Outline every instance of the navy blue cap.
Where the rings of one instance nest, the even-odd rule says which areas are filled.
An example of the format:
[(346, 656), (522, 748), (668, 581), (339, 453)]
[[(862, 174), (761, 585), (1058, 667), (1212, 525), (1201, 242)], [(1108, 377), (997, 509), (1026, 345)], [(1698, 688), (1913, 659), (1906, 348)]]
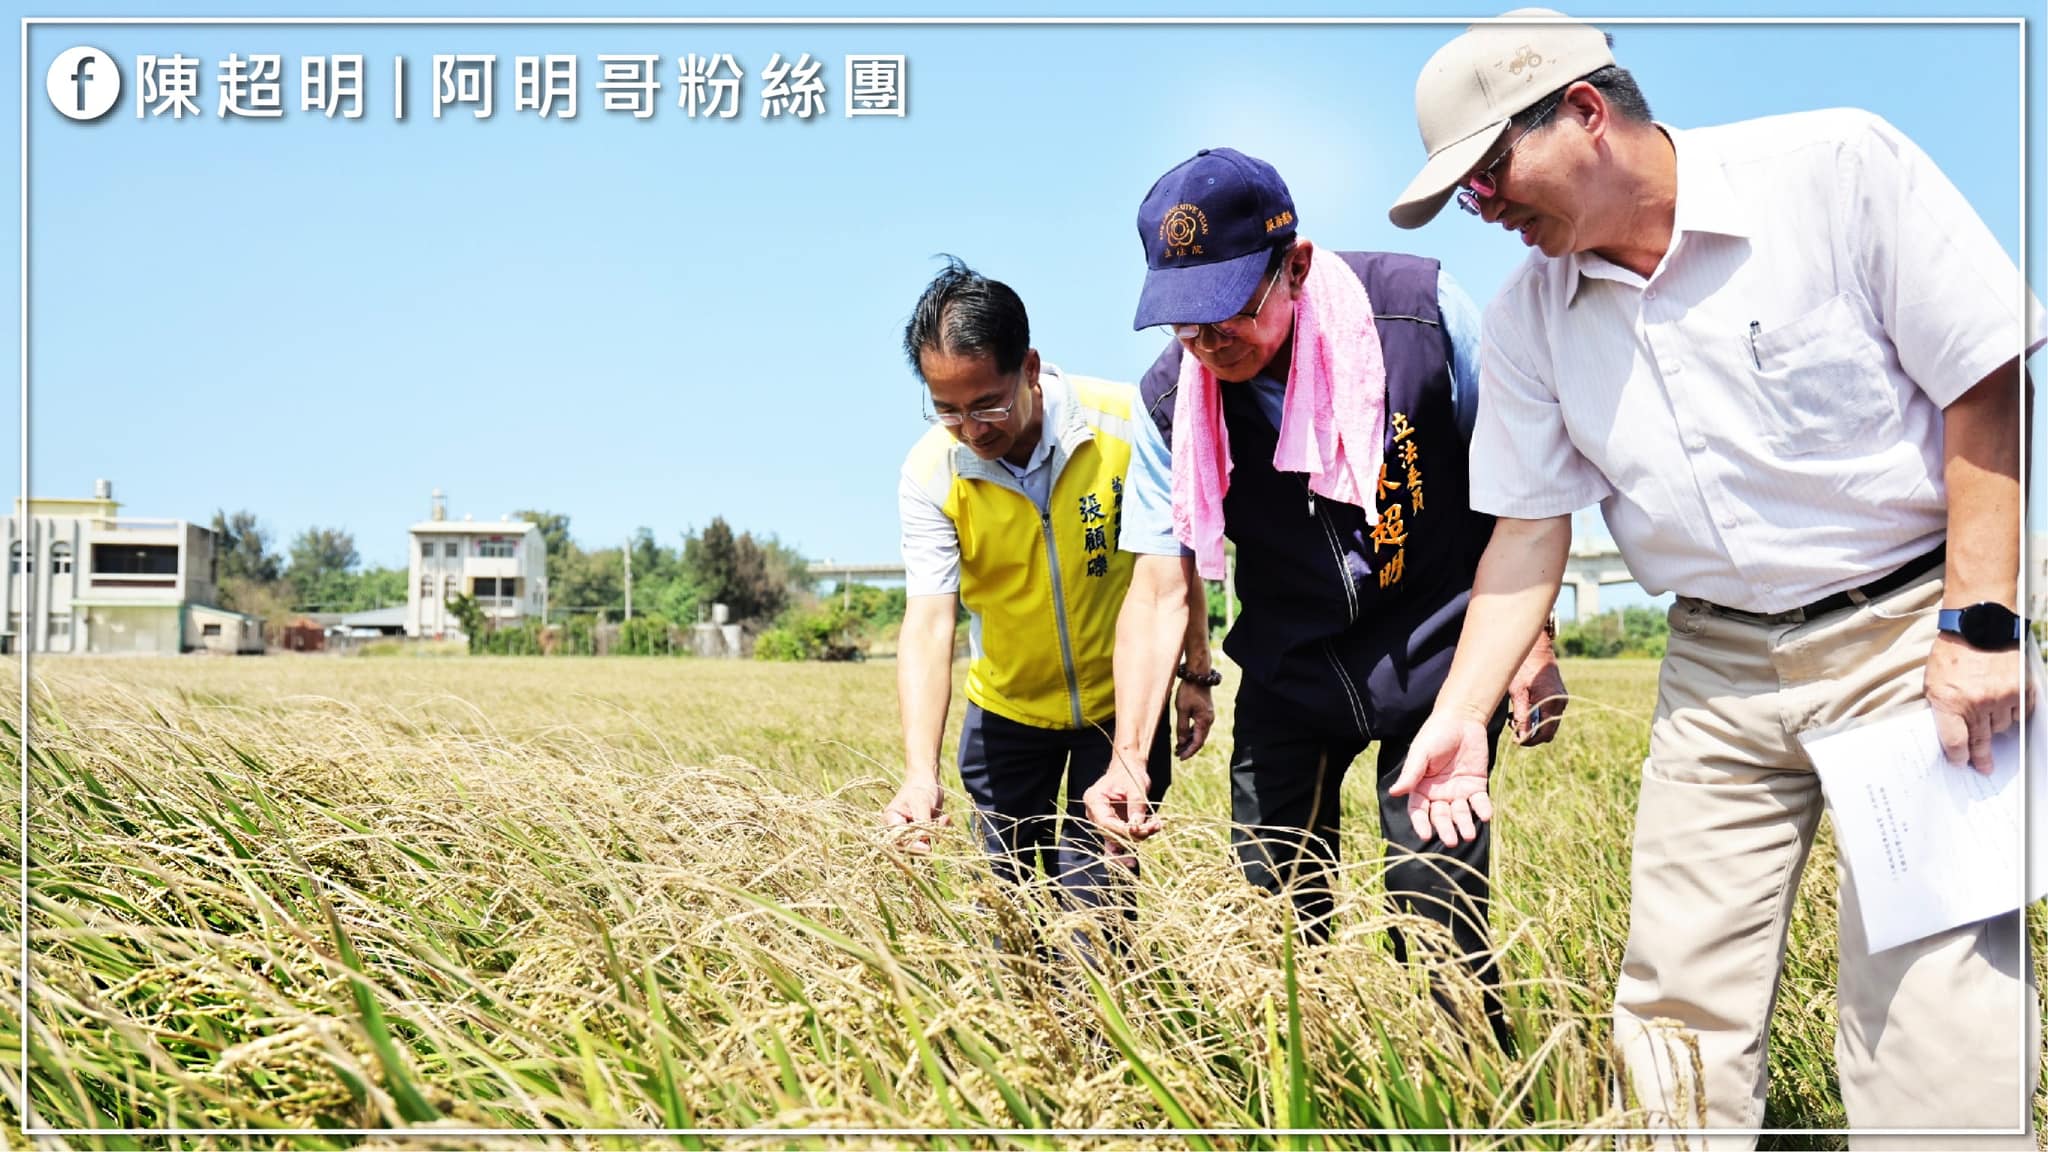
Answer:
[(1205, 149), (1166, 173), (1151, 188), (1140, 207), (1137, 224), (1145, 251), (1148, 270), (1134, 319), (1134, 330), (1162, 324), (1215, 323), (1242, 311), (1264, 274), (1273, 247), (1293, 240), (1298, 225), (1289, 191), (1273, 166), (1229, 148)]

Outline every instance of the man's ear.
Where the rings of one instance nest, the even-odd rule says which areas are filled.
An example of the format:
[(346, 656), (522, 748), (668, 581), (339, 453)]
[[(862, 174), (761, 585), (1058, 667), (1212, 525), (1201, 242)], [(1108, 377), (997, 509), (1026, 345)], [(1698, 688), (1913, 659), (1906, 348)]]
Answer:
[(1294, 247), (1287, 256), (1287, 273), (1291, 289), (1298, 290), (1304, 282), (1313, 258), (1313, 242), (1305, 238), (1297, 239)]
[(1590, 83), (1580, 79), (1569, 86), (1563, 96), (1559, 111), (1580, 122), (1596, 141), (1603, 137), (1612, 122), (1613, 114), (1602, 93)]

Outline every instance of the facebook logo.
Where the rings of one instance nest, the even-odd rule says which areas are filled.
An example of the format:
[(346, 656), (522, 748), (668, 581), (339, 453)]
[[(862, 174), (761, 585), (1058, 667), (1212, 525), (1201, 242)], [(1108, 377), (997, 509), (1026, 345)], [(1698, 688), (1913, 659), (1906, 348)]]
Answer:
[(111, 54), (90, 46), (78, 46), (63, 52), (51, 63), (46, 78), (46, 91), (54, 108), (67, 118), (80, 121), (94, 120), (108, 112), (119, 100), (121, 85), (120, 73)]

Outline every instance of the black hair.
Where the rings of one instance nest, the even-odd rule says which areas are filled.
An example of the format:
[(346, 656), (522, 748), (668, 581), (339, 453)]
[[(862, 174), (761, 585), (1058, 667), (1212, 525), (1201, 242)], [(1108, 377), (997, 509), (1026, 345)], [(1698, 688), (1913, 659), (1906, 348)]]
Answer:
[(1582, 78), (1600, 92), (1608, 105), (1623, 118), (1643, 124), (1651, 124), (1653, 117), (1649, 104), (1629, 71), (1617, 65), (1608, 65)]
[[(1588, 83), (1601, 93), (1606, 102), (1621, 118), (1643, 124), (1652, 123), (1653, 116), (1647, 100), (1629, 71), (1617, 65), (1608, 65), (1566, 83), (1530, 107), (1556, 106), (1566, 88), (1580, 81)], [(1536, 122), (1519, 124), (1526, 130), (1533, 130), (1542, 124), (1548, 113)], [(1607, 45), (1613, 47), (1612, 33), (1604, 35)]]
[(912, 369), (922, 379), (921, 354), (929, 350), (957, 356), (985, 355), (992, 359), (997, 373), (1013, 373), (1021, 367), (1030, 346), (1028, 314), (1022, 301), (1008, 285), (976, 273), (957, 257), (944, 255), (948, 265), (936, 275), (920, 297), (905, 328), (903, 349)]

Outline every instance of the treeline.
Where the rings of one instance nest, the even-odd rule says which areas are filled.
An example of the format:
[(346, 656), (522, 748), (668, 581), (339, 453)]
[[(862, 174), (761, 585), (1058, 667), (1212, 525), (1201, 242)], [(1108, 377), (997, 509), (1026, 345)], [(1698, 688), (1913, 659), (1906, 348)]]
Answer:
[[(715, 516), (702, 531), (684, 531), (677, 547), (664, 546), (650, 528), (640, 527), (624, 545), (588, 550), (573, 540), (568, 515), (529, 509), (513, 515), (538, 525), (547, 549), (552, 636), (533, 623), (492, 630), (476, 613), (477, 628), (466, 628), (473, 651), (512, 654), (581, 654), (597, 651), (597, 628), (610, 624), (621, 625), (609, 652), (633, 655), (685, 654), (691, 650), (684, 631), (711, 618), (713, 605), (725, 604), (731, 622), (753, 637), (755, 654), (764, 659), (854, 659), (893, 635), (903, 616), (903, 590), (857, 586), (816, 593), (802, 555), (773, 534), (736, 533), (724, 518)], [(632, 619), (626, 620), (627, 576), (630, 570)]]
[(351, 532), (313, 526), (298, 534), (283, 553), (274, 552), (271, 536), (253, 512), (244, 509), (232, 514), (216, 511), (210, 527), (217, 537), (218, 587), (222, 606), (259, 617), (275, 628), (306, 612), (351, 612), (405, 603), (409, 573), (406, 568), (363, 567)]
[[(904, 613), (903, 591), (856, 586), (818, 595), (800, 553), (771, 534), (736, 533), (721, 516), (699, 531), (684, 531), (672, 548), (643, 526), (618, 546), (588, 549), (573, 539), (569, 515), (528, 508), (512, 516), (538, 526), (546, 551), (548, 627), (537, 620), (496, 628), (467, 596), (451, 602), (474, 651), (518, 654), (598, 652), (598, 635), (620, 625), (605, 651), (649, 655), (687, 652), (687, 629), (711, 617), (713, 604), (724, 604), (764, 659), (847, 659), (861, 657), (873, 644), (891, 641)], [(281, 554), (253, 511), (216, 512), (210, 527), (218, 536), (219, 586), (222, 605), (260, 617), (274, 631), (298, 615), (314, 612), (350, 612), (407, 603), (409, 568), (364, 567), (351, 533), (323, 527), (306, 528)]]
[(1644, 607), (1631, 607), (1561, 624), (1556, 638), (1556, 650), (1561, 656), (1602, 658), (1621, 657), (1663, 658), (1668, 640), (1668, 624), (1664, 610)]
[(723, 517), (716, 517), (701, 531), (685, 531), (676, 547), (665, 547), (650, 528), (640, 527), (619, 547), (587, 549), (572, 539), (569, 515), (539, 510), (523, 510), (512, 516), (538, 525), (547, 551), (550, 616), (590, 616), (601, 622), (620, 622), (625, 618), (627, 572), (630, 565), (632, 606), (635, 617), (659, 617), (685, 626), (707, 616), (712, 603), (728, 604), (734, 622), (771, 620), (808, 593), (808, 572), (802, 555), (773, 535), (735, 534)]
[[(653, 655), (687, 652), (687, 629), (710, 617), (712, 604), (724, 603), (763, 659), (858, 659), (878, 645), (892, 645), (906, 607), (903, 589), (856, 585), (817, 592), (800, 553), (771, 534), (737, 533), (719, 516), (700, 531), (684, 531), (675, 547), (664, 546), (650, 528), (640, 527), (618, 547), (585, 548), (572, 538), (568, 514), (523, 509), (512, 517), (538, 525), (547, 552), (549, 636), (538, 621), (494, 630), (478, 610), (467, 628), (472, 650), (516, 654), (596, 652), (599, 630), (621, 624), (608, 652)], [(216, 512), (210, 525), (219, 538), (219, 586), (222, 605), (257, 616), (277, 628), (301, 613), (358, 611), (406, 603), (409, 569), (363, 566), (351, 532), (307, 527), (280, 553), (252, 511)], [(1561, 624), (1556, 647), (1564, 657), (1662, 657), (1668, 638), (1662, 610), (1633, 607)], [(1222, 584), (1209, 583), (1208, 606), (1212, 636), (1221, 633), (1225, 614)], [(632, 619), (627, 621), (627, 574), (630, 567)]]

